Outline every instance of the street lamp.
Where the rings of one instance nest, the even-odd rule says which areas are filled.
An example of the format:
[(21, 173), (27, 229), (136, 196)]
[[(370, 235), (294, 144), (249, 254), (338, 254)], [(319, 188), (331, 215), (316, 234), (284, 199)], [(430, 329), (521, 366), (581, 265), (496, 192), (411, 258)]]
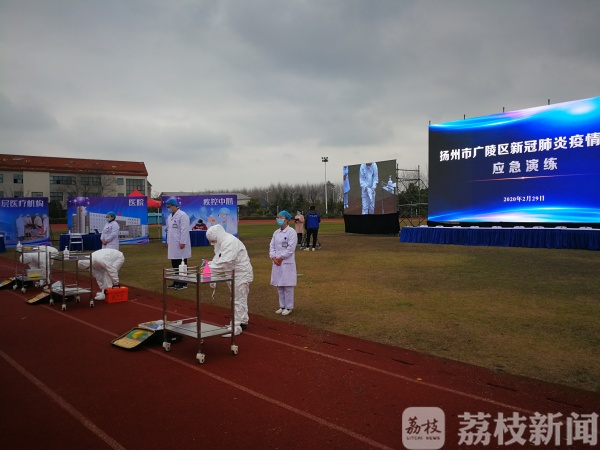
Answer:
[(328, 161), (328, 157), (322, 157), (322, 162), (324, 163), (325, 171), (325, 212), (326, 216), (328, 214), (327, 199), (327, 181), (326, 168), (326, 164)]

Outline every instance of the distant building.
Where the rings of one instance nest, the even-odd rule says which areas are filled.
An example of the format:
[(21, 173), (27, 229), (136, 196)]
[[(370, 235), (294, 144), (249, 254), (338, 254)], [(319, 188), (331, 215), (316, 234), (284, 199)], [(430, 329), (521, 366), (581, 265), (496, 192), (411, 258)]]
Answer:
[(127, 196), (136, 189), (147, 196), (151, 196), (151, 185), (147, 180), (148, 172), (143, 162), (99, 160), (71, 158), (0, 154), (0, 198), (41, 197), (47, 197), (51, 201), (59, 201), (65, 208), (67, 197), (85, 196), (94, 197), (118, 197)]

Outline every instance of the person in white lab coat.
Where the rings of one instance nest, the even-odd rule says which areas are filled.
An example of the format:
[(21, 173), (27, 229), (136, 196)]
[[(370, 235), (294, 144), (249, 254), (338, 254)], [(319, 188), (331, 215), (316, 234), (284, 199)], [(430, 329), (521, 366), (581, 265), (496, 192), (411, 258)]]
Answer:
[(25, 219), (23, 215), (24, 214), (20, 214), (18, 218), (16, 220), (16, 226), (17, 230), (18, 240), (23, 240), (25, 237)]
[(50, 229), (49, 218), (47, 214), (43, 214), (42, 219), (43, 217), (43, 227), (46, 238), (50, 236)]
[[(235, 270), (234, 279), (234, 331), (235, 335), (240, 334), (247, 325), (249, 320), (248, 313), (248, 302), (249, 286), (253, 279), (253, 269), (246, 249), (244, 245), (238, 238), (227, 232), (220, 224), (211, 226), (207, 231), (206, 236), (211, 245), (214, 245), (214, 251), (215, 255), (212, 261), (207, 262), (212, 274), (225, 271)], [(228, 283), (230, 290), (232, 284)], [(231, 337), (225, 335), (222, 337)]]
[(274, 233), (270, 243), (269, 256), (273, 263), (272, 267), (271, 284), (277, 287), (279, 302), (279, 309), (274, 313), (286, 316), (292, 312), (294, 308), (294, 288), (297, 283), (297, 275), (295, 259), (295, 253), (297, 242), (297, 235), (294, 229), (289, 226), (289, 222), (292, 218), (288, 212), (284, 210), (278, 213), (276, 220), (279, 227)]
[[(100, 290), (93, 300), (105, 300), (105, 289), (111, 288), (119, 285), (119, 271), (125, 260), (123, 253), (118, 250), (109, 248), (105, 248), (93, 252), (91, 256), (92, 264), (92, 275), (96, 280)], [(79, 268), (85, 270), (89, 269), (90, 263), (90, 259), (77, 261)]]
[(362, 195), (362, 214), (374, 214), (376, 188), (378, 184), (378, 170), (376, 162), (370, 162), (372, 163), (361, 164), (359, 171), (359, 179)]
[(119, 249), (119, 234), (120, 228), (116, 220), (116, 216), (113, 211), (109, 211), (106, 215), (106, 223), (104, 227), (100, 237), (102, 244), (102, 248), (109, 248), (117, 250)]
[(21, 254), (20, 259), (21, 263), (26, 264), (32, 269), (40, 269), (42, 274), (38, 285), (44, 286), (50, 282), (51, 276), (50, 272), (53, 261), (51, 255), (59, 252), (56, 248), (49, 246), (39, 246), (37, 251), (25, 252)]
[[(192, 257), (190, 234), (190, 220), (188, 215), (180, 209), (177, 200), (171, 198), (166, 202), (166, 206), (170, 214), (167, 218), (167, 245), (168, 259), (170, 259), (173, 268), (178, 268), (183, 261), (187, 266), (187, 259)], [(187, 283), (175, 282), (167, 287), (171, 289), (179, 290), (187, 288)]]

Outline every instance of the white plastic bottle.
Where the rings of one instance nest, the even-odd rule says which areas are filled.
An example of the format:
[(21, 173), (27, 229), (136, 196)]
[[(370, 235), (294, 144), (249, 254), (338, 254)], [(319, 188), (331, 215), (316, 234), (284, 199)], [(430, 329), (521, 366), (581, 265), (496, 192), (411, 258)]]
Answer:
[(17, 252), (21, 252), (22, 250), (22, 245), (19, 239), (17, 246), (16, 244), (16, 250)]
[(179, 275), (183, 276), (187, 276), (188, 271), (187, 270), (187, 266), (183, 260), (179, 266)]
[(65, 259), (69, 258), (70, 254), (68, 247), (65, 247), (63, 254), (63, 255)]
[(393, 184), (391, 175), (390, 174), (388, 182), (388, 186), (392, 186)]

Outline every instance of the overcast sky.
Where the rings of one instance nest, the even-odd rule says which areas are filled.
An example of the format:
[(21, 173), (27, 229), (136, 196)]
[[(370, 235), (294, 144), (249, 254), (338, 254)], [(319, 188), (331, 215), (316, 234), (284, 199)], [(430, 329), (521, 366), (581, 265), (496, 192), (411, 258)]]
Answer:
[(475, 1), (333, 0), (0, 0), (0, 153), (141, 161), (145, 162), (154, 191), (197, 191), (260, 187), (275, 183), (319, 183), (324, 181), (323, 155), (328, 157), (327, 179), (339, 183), (343, 165), (396, 159), (401, 169), (428, 168), (428, 124), (497, 113), (578, 99), (600, 96), (600, 0), (481, 0)]

